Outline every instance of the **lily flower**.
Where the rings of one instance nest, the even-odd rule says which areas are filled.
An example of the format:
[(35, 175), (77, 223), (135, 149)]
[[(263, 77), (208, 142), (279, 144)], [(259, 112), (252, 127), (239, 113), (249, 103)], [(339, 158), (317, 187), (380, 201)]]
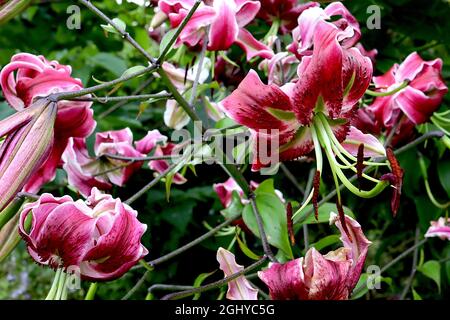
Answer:
[[(235, 91), (220, 103), (225, 113), (236, 122), (249, 128), (255, 141), (252, 163), (252, 170), (256, 171), (277, 161), (289, 161), (308, 154), (314, 150), (316, 158), (318, 178), (322, 171), (322, 148), (331, 167), (336, 187), (340, 180), (353, 193), (363, 198), (373, 197), (380, 193), (389, 183), (387, 181), (375, 179), (357, 169), (364, 165), (388, 165), (363, 160), (375, 152), (382, 156), (386, 155), (384, 149), (372, 136), (360, 134), (351, 134), (352, 144), (362, 145), (361, 154), (358, 158), (341, 145), (350, 132), (357, 133), (354, 129), (350, 130), (350, 122), (355, 113), (355, 109), (370, 83), (373, 68), (370, 59), (362, 55), (358, 49), (341, 46), (346, 36), (355, 36), (333, 24), (319, 19), (315, 24), (312, 55), (303, 57), (298, 68), (298, 79), (280, 87), (274, 84), (265, 85), (255, 71), (251, 70)], [(370, 191), (361, 190), (350, 182), (342, 171), (347, 168), (376, 184)], [(317, 213), (317, 199), (314, 195), (320, 186), (316, 184), (297, 214), (312, 200)], [(342, 206), (338, 189), (338, 209)], [(313, 8), (304, 11), (300, 18), (309, 12)]]
[(374, 114), (377, 120), (387, 128), (392, 128), (400, 119), (403, 114), (413, 123), (417, 125), (426, 122), (434, 111), (438, 108), (448, 90), (442, 77), (442, 59), (437, 59), (430, 61), (424, 61), (416, 52), (412, 52), (400, 65), (396, 64), (384, 75), (373, 78), (376, 89), (374, 95), (378, 95), (372, 104), (367, 109)]
[[(57, 198), (47, 193), (43, 194), (36, 202), (25, 205), (20, 217), (19, 232), (26, 243), (29, 254), (38, 264), (65, 271), (74, 267), (78, 267), (82, 279), (94, 281), (106, 281), (119, 278), (149, 252), (141, 243), (141, 238), (148, 227), (137, 220), (137, 212), (119, 199), (113, 199), (111, 195), (103, 194), (93, 187), (91, 194), (86, 201), (79, 200), (75, 201), (69, 196)], [(27, 230), (25, 223), (31, 216), (31, 228)]]
[(425, 235), (425, 237), (438, 237), (443, 240), (450, 240), (450, 218), (447, 218), (441, 217), (436, 221), (431, 221), (430, 223), (431, 225), (427, 231)]
[(361, 36), (361, 33), (358, 21), (356, 19), (341, 2), (333, 2), (324, 9), (315, 6), (304, 10), (298, 19), (298, 26), (292, 31), (293, 41), (288, 47), (288, 51), (292, 52), (300, 59), (304, 56), (311, 55), (317, 26), (324, 22), (340, 30), (339, 34), (336, 40), (345, 48), (351, 48), (357, 43)]
[(135, 161), (134, 158), (138, 159), (144, 157), (157, 146), (158, 143), (166, 143), (167, 138), (157, 130), (149, 131), (146, 136), (142, 139), (133, 143), (133, 135), (129, 127), (121, 130), (97, 133), (94, 148), (95, 157), (90, 157), (86, 147), (85, 139), (72, 139), (63, 154), (62, 158), (64, 163), (63, 167), (67, 173), (69, 185), (84, 196), (88, 196), (92, 188), (96, 187), (102, 190), (107, 190), (111, 188), (112, 184), (122, 186), (127, 182), (134, 173), (142, 167), (143, 161)]
[[(264, 58), (270, 58), (273, 54), (272, 50), (262, 43), (256, 40), (249, 31), (243, 28), (254, 19), (258, 12), (261, 4), (257, 1), (243, 0), (245, 1), (229, 0), (214, 0), (209, 2), (202, 2), (184, 28), (177, 40), (176, 46), (183, 44), (192, 47), (202, 43), (206, 35), (208, 39), (208, 50), (215, 51), (227, 50), (234, 44), (238, 44), (246, 53), (248, 61), (256, 56)], [(196, 0), (160, 0), (158, 4), (161, 11), (168, 16), (172, 28), (177, 28), (195, 4)]]
[[(55, 61), (47, 61), (44, 57), (21, 53), (12, 57), (11, 62), (4, 67), (0, 73), (0, 84), (6, 101), (15, 109), (17, 113), (1, 121), (1, 129), (0, 136), (6, 138), (0, 151), (1, 166), (0, 181), (1, 186), (0, 197), (0, 208), (4, 208), (5, 204), (22, 188), (28, 192), (37, 192), (42, 185), (54, 179), (56, 172), (56, 168), (60, 165), (61, 156), (71, 137), (85, 137), (91, 134), (96, 124), (94, 120), (90, 102), (74, 101), (60, 101), (55, 103), (39, 98), (60, 92), (81, 90), (83, 86), (80, 80), (71, 77), (71, 67), (62, 65)], [(33, 161), (24, 161), (27, 157)]]
[[(232, 300), (257, 300), (258, 290), (252, 286), (245, 276), (241, 276), (228, 283), (228, 290), (226, 296), (227, 299)], [(235, 258), (234, 254), (224, 248), (220, 247), (217, 252), (217, 261), (219, 262), (220, 268), (224, 273), (225, 277), (230, 276), (244, 269), (242, 265), (237, 264)]]
[(330, 224), (335, 223), (341, 233), (341, 240), (344, 246), (338, 249), (323, 255), (314, 248), (309, 249), (304, 257), (293, 260), (283, 264), (277, 263), (270, 264), (268, 269), (263, 271), (258, 272), (258, 276), (269, 288), (270, 295), (273, 300), (348, 300), (359, 279), (367, 256), (368, 248), (371, 243), (365, 236), (362, 231), (360, 224), (352, 218), (345, 216), (346, 223), (349, 227), (350, 238), (344, 230), (343, 226), (334, 213), (330, 217)]

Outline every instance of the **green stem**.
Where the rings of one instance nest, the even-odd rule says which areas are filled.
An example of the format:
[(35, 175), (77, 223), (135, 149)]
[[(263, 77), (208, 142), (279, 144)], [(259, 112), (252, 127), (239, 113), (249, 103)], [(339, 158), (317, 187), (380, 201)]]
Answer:
[(94, 300), (98, 287), (98, 283), (96, 282), (94, 282), (90, 284), (88, 291), (85, 297), (85, 300)]
[(229, 225), (238, 218), (240, 217), (240, 213), (239, 215), (234, 216), (220, 224), (206, 233), (192, 241), (177, 249), (163, 256), (149, 262), (148, 261), (148, 265), (153, 268), (160, 264), (161, 264), (185, 252), (200, 243), (209, 238), (215, 234), (223, 228)]
[(267, 258), (265, 255), (263, 258), (244, 269), (221, 280), (199, 287), (179, 292), (171, 294), (165, 296), (160, 300), (174, 300), (184, 298), (195, 294), (200, 293), (217, 288), (219, 288), (225, 285), (241, 276), (245, 275), (245, 274), (250, 272), (259, 267), (266, 262)]
[(101, 103), (105, 104), (109, 102), (128, 101), (137, 101), (153, 99), (159, 99), (166, 98), (168, 99), (172, 97), (172, 95), (168, 93), (164, 92), (160, 92), (160, 93), (151, 94), (133, 95), (125, 96), (107, 97), (109, 96), (101, 97), (76, 97), (67, 99), (65, 100), (80, 101), (92, 101)]
[(25, 201), (23, 198), (16, 197), (13, 200), (1, 213), (0, 211), (0, 230), (17, 214), (18, 214), (21, 208)]
[(253, 195), (250, 199), (251, 204), (252, 208), (258, 228), (258, 230), (262, 243), (264, 252), (271, 262), (277, 262), (277, 260), (273, 254), (271, 250), (270, 245), (265, 232), (263, 223), (262, 218), (257, 207), (256, 201), (254, 196)]
[(383, 97), (392, 95), (400, 91), (409, 85), (409, 81), (404, 81), (400, 86), (390, 91), (384, 92), (380, 92), (374, 91), (367, 89), (365, 93), (372, 96), (379, 97)]
[(50, 101), (54, 101), (69, 100), (75, 98), (84, 96), (101, 90), (106, 89), (129, 80), (140, 76), (153, 71), (158, 68), (156, 65), (152, 65), (133, 73), (122, 76), (111, 81), (102, 83), (98, 85), (90, 87), (76, 91), (56, 93), (49, 96)]
[(57, 292), (59, 284), (59, 281), (62, 273), (62, 269), (60, 268), (59, 267), (56, 271), (54, 279), (52, 283), (52, 285), (45, 300), (55, 300), (55, 296)]
[(155, 59), (144, 49), (138, 44), (136, 40), (130, 36), (130, 34), (124, 30), (123, 30), (108, 17), (100, 10), (93, 4), (88, 0), (78, 0), (83, 4), (91, 11), (104, 21), (113, 27), (121, 36), (124, 39), (128, 42), (139, 51), (142, 55), (146, 57), (146, 59), (152, 63), (152, 64), (155, 63)]
[(170, 40), (157, 60), (157, 63), (160, 64), (163, 62), (165, 57), (172, 47), (178, 37), (195, 12), (201, 3), (202, 2), (201, 0), (197, 0), (194, 5), (190, 10), (186, 17), (184, 19), (178, 27), (175, 33)]

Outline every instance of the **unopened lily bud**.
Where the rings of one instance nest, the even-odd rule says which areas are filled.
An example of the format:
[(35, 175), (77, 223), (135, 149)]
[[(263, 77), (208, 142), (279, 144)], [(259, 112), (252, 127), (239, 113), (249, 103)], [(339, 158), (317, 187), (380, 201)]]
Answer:
[(166, 21), (168, 17), (164, 12), (160, 11), (156, 12), (150, 24), (149, 30), (152, 31), (157, 28)]

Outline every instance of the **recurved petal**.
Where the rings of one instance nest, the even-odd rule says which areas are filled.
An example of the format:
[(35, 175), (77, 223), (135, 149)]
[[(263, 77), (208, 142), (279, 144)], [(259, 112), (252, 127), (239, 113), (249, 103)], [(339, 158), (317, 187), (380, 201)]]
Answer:
[(299, 258), (288, 262), (284, 264), (276, 263), (270, 264), (268, 269), (258, 272), (258, 277), (268, 286), (271, 299), (276, 300), (304, 300), (308, 299), (308, 290), (305, 281), (305, 277), (303, 267), (303, 258)]
[(358, 129), (350, 125), (350, 129), (346, 137), (346, 140), (341, 145), (354, 156), (358, 156), (358, 149), (361, 144), (364, 144), (364, 157), (386, 156), (385, 148), (377, 138), (370, 134), (365, 134)]
[(114, 221), (110, 229), (105, 233), (99, 235), (95, 242), (82, 258), (82, 262), (80, 265), (81, 274), (84, 279), (99, 281), (107, 281), (120, 277), (149, 252), (141, 243), (141, 239), (147, 227), (145, 224), (141, 224), (136, 218), (137, 212), (126, 205), (117, 200), (114, 213), (104, 212), (105, 215), (113, 214)]
[[(228, 283), (228, 289), (226, 297), (231, 300), (257, 300), (258, 290), (251, 285), (245, 276), (241, 276)], [(220, 264), (220, 268), (224, 273), (225, 277), (230, 276), (244, 269), (244, 267), (236, 263), (234, 254), (224, 248), (220, 247), (217, 252), (217, 260)]]
[(214, 0), (213, 7), (216, 11), (216, 16), (210, 27), (209, 36), (208, 49), (212, 51), (227, 50), (235, 41), (238, 35), (239, 31), (239, 27), (237, 22), (235, 13), (236, 9), (236, 5), (234, 1), (220, 0)]
[(237, 36), (236, 43), (238, 45), (244, 50), (246, 54), (247, 60), (249, 60), (256, 56), (260, 57), (264, 59), (270, 59), (274, 54), (272, 50), (267, 46), (261, 42), (255, 39), (251, 33), (244, 28), (240, 28)]
[(233, 119), (237, 122), (248, 127), (256, 130), (263, 129), (277, 129), (284, 132), (295, 120), (295, 116), (292, 111), (292, 106), (289, 97), (278, 87), (274, 85), (266, 85), (262, 83), (258, 75), (253, 69), (248, 74), (233, 93), (221, 102), (222, 107), (229, 117)]
[(136, 142), (135, 141), (136, 149), (136, 150), (143, 154), (147, 154), (159, 143), (166, 144), (168, 138), (160, 133), (159, 130), (155, 129), (155, 130), (148, 131), (147, 135), (142, 139)]
[(346, 226), (352, 239), (350, 239), (344, 230), (338, 216), (333, 212), (330, 216), (330, 223), (335, 223), (341, 234), (341, 240), (343, 243), (345, 248), (349, 249), (349, 258), (352, 262), (350, 271), (347, 278), (347, 283), (350, 293), (356, 285), (360, 277), (362, 269), (364, 265), (368, 250), (368, 248), (372, 242), (367, 239), (364, 234), (360, 225), (357, 221), (346, 215), (345, 216)]

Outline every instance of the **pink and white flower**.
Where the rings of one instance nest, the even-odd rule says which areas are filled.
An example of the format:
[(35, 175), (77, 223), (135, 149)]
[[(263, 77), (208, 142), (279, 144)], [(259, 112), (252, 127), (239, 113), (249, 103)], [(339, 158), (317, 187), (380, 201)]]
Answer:
[[(137, 220), (137, 212), (119, 199), (113, 199), (110, 195), (102, 194), (95, 187), (86, 201), (79, 200), (75, 202), (69, 195), (58, 199), (49, 194), (45, 193), (35, 202), (26, 205), (20, 216), (19, 233), (26, 242), (28, 251), (33, 259), (39, 264), (48, 266), (54, 269), (60, 268), (66, 270), (71, 267), (79, 267), (81, 278), (93, 281), (106, 281), (119, 278), (149, 252), (141, 243), (141, 238), (148, 227)], [(31, 217), (31, 228), (27, 231), (25, 221)]]
[[(48, 61), (42, 56), (36, 56), (25, 52), (12, 57), (11, 62), (4, 67), (0, 73), (0, 83), (5, 100), (18, 112), (0, 122), (2, 128), (0, 135), (6, 137), (0, 152), (3, 163), (0, 172), (0, 185), (6, 186), (13, 185), (12, 191), (7, 197), (4, 190), (0, 191), (1, 202), (0, 209), (19, 189), (29, 192), (37, 192), (42, 185), (54, 179), (56, 172), (61, 160), (61, 156), (71, 137), (83, 138), (91, 134), (96, 125), (94, 120), (90, 102), (72, 101), (60, 101), (55, 103), (39, 98), (60, 92), (81, 90), (83, 86), (80, 80), (71, 77), (71, 67), (60, 64), (56, 61)], [(15, 166), (21, 159), (13, 159), (9, 157), (19, 158), (26, 155), (31, 161), (21, 166)], [(14, 174), (15, 170), (20, 170), (21, 174), (15, 173), (14, 183), (7, 182), (10, 172)], [(38, 144), (29, 141), (33, 140), (40, 140)], [(38, 146), (45, 141), (46, 145)], [(19, 147), (23, 151), (17, 152)], [(28, 152), (23, 148), (29, 148)]]
[[(234, 44), (239, 45), (246, 53), (248, 60), (256, 56), (264, 58), (270, 58), (273, 54), (272, 50), (262, 43), (256, 40), (244, 27), (254, 19), (260, 8), (260, 3), (257, 1), (243, 0), (214, 0), (206, 3), (202, 2), (184, 28), (176, 42), (178, 46), (183, 43), (192, 47), (203, 42), (206, 34), (208, 39), (208, 50), (214, 51), (227, 50)], [(165, 13), (169, 18), (172, 28), (177, 28), (195, 4), (195, 0), (160, 0), (158, 4), (161, 11)]]
[(374, 81), (377, 91), (382, 92), (390, 92), (402, 86), (405, 87), (394, 94), (383, 97), (377, 97), (372, 104), (368, 108), (386, 128), (391, 128), (399, 119), (402, 114), (415, 124), (420, 124), (426, 122), (434, 111), (438, 108), (448, 90), (442, 78), (442, 59), (437, 59), (430, 61), (424, 61), (416, 52), (412, 52), (401, 65), (395, 64), (385, 75), (374, 77)]
[(359, 279), (366, 259), (368, 248), (371, 243), (365, 236), (358, 222), (346, 215), (345, 218), (351, 238), (344, 232), (343, 227), (336, 215), (332, 214), (330, 218), (330, 223), (335, 223), (341, 233), (341, 240), (344, 246), (336, 250), (323, 255), (314, 248), (309, 249), (304, 257), (290, 261), (284, 264), (276, 263), (272, 263), (267, 270), (258, 272), (258, 276), (269, 288), (270, 295), (273, 300), (348, 300)]
[[(228, 283), (228, 290), (226, 296), (227, 299), (232, 300), (257, 300), (258, 290), (252, 286), (245, 276), (241, 276)], [(219, 246), (216, 257), (221, 269), (224, 272), (225, 278), (245, 269), (242, 265), (237, 264), (235, 258), (234, 254), (227, 250)]]
[(134, 173), (142, 167), (143, 161), (131, 161), (129, 159), (146, 157), (148, 153), (154, 149), (158, 143), (166, 144), (167, 138), (157, 130), (149, 131), (143, 139), (133, 143), (133, 135), (129, 127), (121, 130), (97, 133), (94, 148), (95, 157), (90, 157), (88, 153), (84, 139), (72, 139), (63, 154), (64, 168), (67, 172), (69, 185), (85, 196), (89, 195), (91, 188), (96, 187), (102, 190), (109, 190), (113, 185), (124, 186)]
[(443, 240), (450, 240), (450, 218), (447, 218), (441, 217), (436, 221), (431, 221), (430, 223), (431, 225), (427, 231), (425, 235), (425, 237), (438, 237)]

